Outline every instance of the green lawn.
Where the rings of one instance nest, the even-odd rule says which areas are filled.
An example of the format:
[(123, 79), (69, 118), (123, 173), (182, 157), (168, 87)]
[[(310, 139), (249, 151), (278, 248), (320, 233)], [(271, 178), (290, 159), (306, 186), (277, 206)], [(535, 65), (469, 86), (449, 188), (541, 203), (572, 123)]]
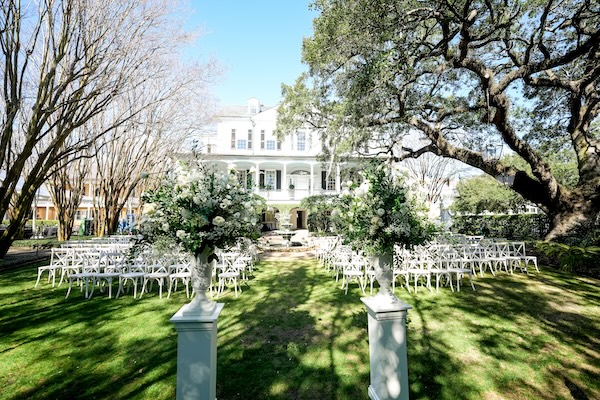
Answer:
[[(477, 277), (475, 293), (466, 285), (459, 294), (444, 288), (437, 294), (421, 290), (415, 295), (398, 288), (399, 297), (413, 306), (408, 319), (408, 350), (411, 399), (600, 399), (600, 281), (545, 270), (541, 273)], [(176, 333), (169, 319), (187, 300), (181, 290), (170, 299), (158, 299), (157, 290), (136, 301), (130, 295), (114, 300), (98, 292), (87, 302), (77, 290), (65, 301), (66, 287), (52, 289), (46, 282), (34, 290), (36, 266), (0, 273), (0, 399), (73, 399), (174, 399), (176, 372)], [(217, 399), (368, 399), (369, 369), (366, 312), (355, 285), (346, 297), (335, 281), (311, 260), (262, 262), (238, 299), (228, 292), (220, 299), (226, 304), (219, 320)]]

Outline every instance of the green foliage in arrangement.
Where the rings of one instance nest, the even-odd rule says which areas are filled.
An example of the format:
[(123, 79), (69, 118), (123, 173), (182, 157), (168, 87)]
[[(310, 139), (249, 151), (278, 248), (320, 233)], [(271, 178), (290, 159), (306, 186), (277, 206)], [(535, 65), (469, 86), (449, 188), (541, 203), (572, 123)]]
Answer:
[(344, 238), (344, 242), (356, 248), (365, 250), (367, 254), (380, 254), (391, 253), (395, 244), (400, 244), (409, 247), (426, 242), (436, 231), (435, 226), (429, 222), (425, 216), (420, 214), (415, 200), (409, 194), (401, 178), (393, 173), (388, 164), (372, 162), (368, 164), (360, 173), (363, 179), (362, 183), (346, 182), (347, 193), (342, 196), (338, 205), (332, 214), (336, 232)]
[(451, 231), (469, 235), (483, 235), (489, 237), (505, 238), (513, 240), (539, 240), (543, 238), (547, 231), (549, 226), (548, 218), (543, 214), (513, 214), (509, 215), (472, 215), (454, 216)]
[(180, 244), (189, 254), (199, 254), (206, 248), (225, 248), (236, 243), (242, 237), (253, 239), (260, 237), (260, 213), (264, 208), (264, 200), (242, 186), (236, 177), (235, 170), (228, 174), (218, 171), (214, 165), (199, 161), (179, 162), (175, 179), (165, 180), (157, 189), (146, 192), (143, 196), (145, 207), (141, 225), (141, 232), (145, 239), (152, 243), (165, 241)]

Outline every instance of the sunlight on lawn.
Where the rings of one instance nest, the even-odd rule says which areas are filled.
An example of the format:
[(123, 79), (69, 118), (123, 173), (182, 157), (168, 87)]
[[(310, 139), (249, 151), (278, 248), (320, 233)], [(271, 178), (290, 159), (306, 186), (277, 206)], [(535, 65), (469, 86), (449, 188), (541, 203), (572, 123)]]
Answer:
[[(597, 281), (549, 271), (537, 273), (477, 277), (475, 293), (467, 285), (458, 293), (444, 287), (436, 294), (421, 288), (417, 294), (398, 288), (396, 293), (414, 308), (408, 314), (408, 352), (411, 399), (524, 399), (584, 398), (600, 398), (600, 342), (596, 335), (600, 320), (600, 298)], [(34, 290), (35, 266), (0, 273), (0, 331), (0, 399), (51, 398), (171, 399), (175, 396), (177, 335), (169, 319), (187, 300), (181, 289), (170, 299), (159, 299), (156, 289), (139, 300), (128, 294), (118, 299), (108, 299), (107, 294), (97, 292), (89, 301), (77, 290), (65, 301), (65, 287), (53, 288), (45, 282)], [(226, 304), (219, 320), (217, 390), (218, 399), (367, 399), (369, 364), (366, 309), (360, 300), (362, 294), (355, 283), (346, 296), (338, 283), (312, 260), (261, 262), (238, 298), (228, 291), (218, 300)]]

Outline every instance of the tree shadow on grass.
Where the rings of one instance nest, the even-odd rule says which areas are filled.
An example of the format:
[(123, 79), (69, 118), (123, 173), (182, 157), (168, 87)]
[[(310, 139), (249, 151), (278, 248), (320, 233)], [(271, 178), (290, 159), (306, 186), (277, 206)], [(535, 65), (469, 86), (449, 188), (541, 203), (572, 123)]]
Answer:
[[(358, 300), (355, 305), (348, 307), (348, 299), (334, 281), (321, 273), (310, 261), (276, 261), (262, 267), (261, 276), (243, 296), (253, 297), (255, 301), (238, 304), (234, 301), (226, 305), (219, 323), (219, 335), (217, 397), (231, 399), (344, 399), (365, 398), (368, 384), (368, 345), (366, 341), (366, 312), (357, 312)], [(362, 324), (358, 329), (355, 322), (362, 319)]]
[(125, 399), (136, 398), (173, 398), (175, 394), (176, 336), (169, 319), (184, 302), (185, 297), (170, 300), (151, 295), (141, 301), (130, 297), (108, 299), (107, 294), (97, 292), (92, 299), (85, 299), (75, 288), (68, 300), (64, 299), (66, 287), (52, 289), (49, 284), (36, 289), (30, 288), (28, 269), (21, 269), (2, 274), (1, 279), (10, 279), (12, 290), (0, 301), (0, 362), (5, 368), (3, 372), (5, 383), (0, 386), (0, 398), (13, 399), (32, 398), (36, 399), (57, 398), (81, 399), (98, 398)]
[[(446, 363), (449, 355), (465, 362), (485, 363), (481, 368), (487, 368), (486, 374), (493, 380), (493, 389), (505, 398), (533, 397), (542, 399), (572, 395), (576, 398), (584, 398), (581, 393), (590, 398), (598, 396), (600, 377), (594, 365), (600, 365), (597, 351), (585, 351), (591, 347), (599, 348), (600, 342), (596, 335), (598, 321), (587, 316), (582, 313), (585, 300), (594, 302), (596, 289), (586, 284), (578, 286), (576, 280), (540, 275), (514, 275), (500, 274), (494, 277), (477, 278), (477, 292), (468, 290), (441, 297), (433, 295), (412, 295), (409, 301), (416, 309), (412, 311), (422, 320), (423, 327), (417, 335), (411, 333), (409, 339), (409, 351), (411, 374), (411, 389), (417, 398), (454, 398), (447, 395), (447, 389), (454, 386), (452, 375), (462, 375), (460, 365), (455, 362), (451, 364), (453, 368), (460, 367), (454, 372), (445, 367), (438, 371), (430, 365), (425, 365), (428, 359), (433, 364)], [(443, 332), (429, 332), (427, 325), (436, 321), (447, 321), (450, 317), (460, 319), (462, 327), (466, 328), (464, 346), (446, 342)], [(429, 385), (433, 382), (445, 382), (443, 392), (434, 386), (423, 389), (421, 384), (414, 381), (415, 377), (425, 376)], [(562, 356), (556, 348), (559, 344), (569, 347), (571, 353), (579, 357), (578, 361)], [(456, 392), (457, 398), (477, 398), (476, 393)], [(436, 301), (442, 302), (441, 307), (435, 307)], [(474, 352), (477, 359), (469, 361), (472, 356)], [(552, 393), (546, 392), (549, 387), (554, 389)], [(544, 381), (540, 386), (539, 379)]]

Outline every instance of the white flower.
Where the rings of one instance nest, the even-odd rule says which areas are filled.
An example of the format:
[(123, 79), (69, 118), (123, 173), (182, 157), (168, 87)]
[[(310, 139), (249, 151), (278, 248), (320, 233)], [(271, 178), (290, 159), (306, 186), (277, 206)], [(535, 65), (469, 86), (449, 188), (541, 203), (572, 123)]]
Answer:
[(225, 223), (225, 219), (224, 218), (220, 216), (216, 216), (212, 221), (213, 225), (218, 226), (220, 226), (224, 224)]
[(186, 220), (192, 218), (192, 212), (190, 210), (186, 209), (182, 209), (180, 212), (181, 216)]
[(177, 230), (176, 235), (179, 239), (184, 239), (187, 235), (185, 231), (183, 230)]
[(385, 214), (385, 210), (383, 208), (379, 208), (377, 211), (377, 215), (381, 217)]
[(163, 231), (167, 232), (169, 230), (170, 226), (168, 222), (164, 222), (161, 227)]
[(381, 219), (377, 216), (373, 216), (371, 219), (371, 223), (374, 225), (379, 225), (379, 223)]
[(144, 204), (142, 213), (144, 214), (148, 214), (154, 212), (156, 208), (156, 204), (152, 203), (147, 203), (145, 204)]
[(365, 196), (369, 191), (370, 189), (370, 182), (367, 180), (366, 180), (356, 189), (355, 194), (356, 196), (361, 197)]

